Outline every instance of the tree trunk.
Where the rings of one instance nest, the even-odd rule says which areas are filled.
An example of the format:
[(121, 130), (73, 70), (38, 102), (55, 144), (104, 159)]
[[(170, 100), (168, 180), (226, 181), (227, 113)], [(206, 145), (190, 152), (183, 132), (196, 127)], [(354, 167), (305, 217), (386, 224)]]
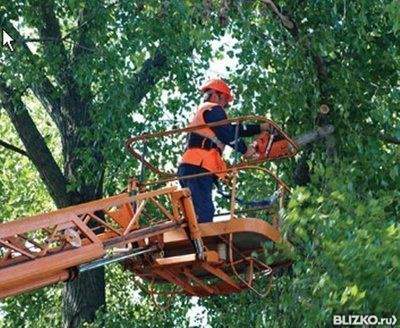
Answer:
[[(26, 92), (15, 87), (10, 87), (0, 81), (0, 99), (15, 127), (26, 149), (26, 154), (36, 167), (52, 198), (58, 208), (74, 205), (101, 198), (105, 164), (101, 152), (101, 140), (88, 140), (82, 137), (82, 131), (89, 131), (96, 128), (97, 122), (93, 122), (91, 114), (95, 106), (95, 98), (92, 93), (91, 84), (77, 80), (77, 73), (81, 68), (81, 63), (90, 61), (90, 49), (95, 47), (90, 34), (91, 23), (99, 14), (99, 6), (88, 1), (79, 13), (78, 23), (73, 32), (75, 41), (72, 51), (65, 47), (64, 37), (56, 11), (56, 2), (48, 0), (36, 1), (32, 12), (34, 25), (41, 39), (42, 60), (52, 69), (37, 74), (29, 87), (55, 123), (61, 136), (63, 155), (63, 170), (58, 166), (23, 102), (22, 95)], [(85, 321), (93, 321), (97, 310), (105, 308), (105, 288), (104, 269), (100, 268), (83, 274), (73, 281), (67, 283), (64, 292), (64, 327), (77, 327)], [(137, 106), (146, 95), (168, 71), (168, 63), (165, 51), (167, 45), (160, 41), (160, 45), (152, 57), (147, 59), (131, 81), (131, 106)], [(82, 159), (77, 156), (80, 150), (91, 149), (91, 158), (97, 162), (86, 170), (97, 173), (88, 177), (79, 176), (82, 168)], [(33, 54), (24, 42), (19, 48), (23, 60), (37, 66), (38, 55)], [(7, 20), (0, 20), (0, 25), (12, 33), (18, 41), (24, 39)], [(71, 191), (67, 184), (72, 181), (81, 181), (79, 187)], [(193, 48), (189, 47), (183, 51), (190, 55)], [(10, 149), (17, 150), (2, 142)], [(24, 151), (18, 152), (25, 155)]]
[(64, 290), (64, 322), (63, 327), (68, 328), (77, 327), (80, 322), (85, 321), (93, 321), (97, 310), (105, 310), (105, 289), (104, 268), (99, 268), (91, 271), (82, 273), (77, 279), (67, 283)]

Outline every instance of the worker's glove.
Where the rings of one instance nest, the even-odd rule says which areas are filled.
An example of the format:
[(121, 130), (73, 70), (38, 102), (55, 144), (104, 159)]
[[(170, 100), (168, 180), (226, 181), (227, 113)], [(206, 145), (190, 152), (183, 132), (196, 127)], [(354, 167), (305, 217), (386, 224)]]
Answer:
[(246, 152), (243, 156), (245, 160), (254, 159), (258, 155), (260, 154), (257, 154), (255, 149), (252, 145), (250, 148), (249, 146)]
[(267, 132), (271, 135), (275, 135), (276, 136), (280, 135), (280, 132), (272, 125), (268, 123), (264, 123), (260, 124), (260, 131), (263, 132)]
[(279, 189), (275, 191), (271, 197), (271, 203), (273, 203), (280, 197), (281, 193), (281, 189), (279, 187)]

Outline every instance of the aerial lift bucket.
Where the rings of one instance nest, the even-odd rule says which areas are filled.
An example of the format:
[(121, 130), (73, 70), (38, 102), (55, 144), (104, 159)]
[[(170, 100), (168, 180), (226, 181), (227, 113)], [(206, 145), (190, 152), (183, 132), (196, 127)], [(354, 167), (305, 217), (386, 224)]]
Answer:
[[(160, 185), (181, 179), (172, 173), (159, 171), (131, 146), (135, 142), (145, 142), (153, 138), (194, 131), (201, 126), (137, 137), (127, 141), (129, 151), (142, 162), (142, 174), (145, 166), (162, 179), (151, 181), (134, 181), (125, 193), (115, 196), (27, 218), (0, 224), (0, 298), (16, 295), (61, 281), (75, 279), (82, 272), (117, 261), (137, 277), (135, 282), (154, 293), (157, 285), (173, 284), (177, 289), (170, 293), (194, 296), (204, 296), (224, 294), (250, 289), (262, 296), (266, 293), (255, 289), (255, 283), (260, 276), (271, 276), (276, 269), (289, 265), (291, 261), (282, 259), (271, 261), (271, 253), (276, 251), (274, 245), (282, 240), (279, 231), (279, 214), (272, 205), (261, 209), (268, 212), (273, 219), (271, 223), (255, 218), (239, 218), (246, 212), (250, 212), (255, 209), (239, 210), (235, 208), (235, 197), (238, 172), (249, 170), (261, 170), (275, 181), (280, 191), (279, 208), (283, 209), (285, 196), (289, 189), (278, 177), (266, 169), (255, 165), (272, 159), (267, 156), (253, 159), (246, 163), (240, 163), (229, 168), (224, 172), (232, 175), (232, 199), (227, 221), (198, 224), (189, 191), (172, 186), (159, 189)], [(250, 117), (219, 122), (214, 125), (252, 121), (267, 122), (274, 126), (288, 146), (288, 151), (273, 160), (294, 156), (299, 147), (270, 120)], [(225, 173), (221, 171), (195, 175), (186, 179), (208, 174)]]

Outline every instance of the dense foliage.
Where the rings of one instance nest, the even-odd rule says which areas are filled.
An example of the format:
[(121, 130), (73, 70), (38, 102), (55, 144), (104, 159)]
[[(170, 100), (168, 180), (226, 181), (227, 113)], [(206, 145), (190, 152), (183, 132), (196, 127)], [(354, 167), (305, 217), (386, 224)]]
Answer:
[[(294, 265), (274, 279), (272, 291), (267, 298), (261, 299), (250, 293), (202, 299), (194, 302), (178, 297), (169, 311), (157, 311), (148, 296), (129, 284), (129, 274), (116, 267), (106, 268), (106, 312), (99, 312), (97, 321), (86, 325), (90, 327), (184, 327), (194, 322), (193, 313), (205, 310), (208, 324), (214, 327), (259, 327), (330, 326), (333, 314), (374, 314), (385, 318), (395, 314), (400, 321), (400, 271), (400, 207), (399, 168), (400, 120), (399, 116), (400, 96), (399, 1), (358, 1), (332, 0), (328, 1), (276, 1), (277, 9), (295, 24), (286, 28), (271, 8), (258, 1), (127, 1), (98, 3), (98, 1), (51, 1), (63, 35), (69, 36), (62, 42), (72, 60), (72, 70), (82, 99), (90, 94), (89, 112), (91, 126), (77, 126), (83, 146), (74, 149), (81, 162), (73, 171), (65, 171), (69, 190), (82, 190), (82, 186), (101, 180), (98, 173), (104, 170), (104, 195), (114, 194), (123, 188), (128, 177), (137, 172), (137, 166), (123, 150), (123, 143), (129, 136), (183, 125), (198, 100), (197, 89), (210, 62), (224, 56), (233, 58), (239, 64), (228, 68), (226, 78), (233, 85), (236, 98), (231, 110), (232, 116), (255, 115), (272, 117), (290, 135), (297, 135), (327, 122), (335, 126), (335, 142), (321, 142), (308, 148), (295, 159), (279, 163), (274, 169), (293, 187), (283, 226), (284, 237), (293, 244)], [(0, 81), (13, 89), (16, 99), (21, 96), (59, 166), (65, 165), (60, 139), (62, 135), (44, 109), (31, 87), (45, 74), (54, 85), (61, 85), (59, 73), (64, 67), (57, 43), (43, 41), (32, 43), (33, 59), (20, 50), (24, 43), (16, 43), (17, 50), (11, 55), (1, 50)], [(52, 207), (51, 199), (29, 159), (0, 146), (0, 220), (4, 221), (48, 210)], [(0, 305), (0, 327), (29, 327), (60, 326), (62, 321), (62, 295), (60, 285), (5, 300)], [(26, 38), (38, 38), (40, 1), (0, 1), (1, 17), (14, 20)], [(148, 156), (166, 167), (183, 150), (173, 142), (166, 142), (161, 149), (155, 145)], [(0, 109), (1, 140), (22, 147), (6, 113)], [(87, 43), (81, 43), (75, 29), (77, 18), (89, 7)], [(308, 182), (296, 187), (294, 173), (302, 162), (309, 174)], [(211, 42), (225, 36), (232, 40), (232, 50), (213, 49)], [(142, 71), (162, 51), (164, 64)], [(322, 103), (330, 106), (329, 115), (321, 115), (318, 109)], [(100, 149), (102, 160), (93, 160), (93, 148)], [(150, 81), (143, 79), (142, 73), (151, 76)], [(243, 182), (243, 190), (254, 187)], [(61, 86), (54, 91), (61, 93), (65, 90)], [(83, 50), (83, 56), (71, 52)]]

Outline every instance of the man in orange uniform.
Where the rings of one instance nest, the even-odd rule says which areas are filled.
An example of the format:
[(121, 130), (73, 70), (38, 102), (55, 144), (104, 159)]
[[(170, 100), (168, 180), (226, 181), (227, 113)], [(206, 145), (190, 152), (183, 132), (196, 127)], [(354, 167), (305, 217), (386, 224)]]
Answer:
[[(207, 172), (214, 172), (226, 169), (226, 165), (221, 156), (226, 145), (235, 148), (235, 126), (231, 124), (209, 128), (207, 127), (193, 131), (188, 136), (187, 146), (178, 169), (178, 175), (183, 176)], [(228, 118), (225, 108), (233, 99), (230, 89), (226, 83), (220, 79), (212, 79), (199, 89), (204, 93), (204, 101), (199, 107), (192, 121), (189, 126), (218, 122)], [(212, 200), (212, 186), (214, 181), (217, 177), (214, 175), (180, 180), (181, 186), (186, 187), (190, 189), (195, 210), (199, 223), (212, 222), (214, 214), (214, 206)], [(247, 137), (259, 134), (262, 131), (267, 131), (270, 125), (266, 124), (257, 124), (239, 125), (239, 137)], [(252, 155), (255, 151), (253, 147), (248, 148), (242, 139), (238, 138), (237, 143), (237, 149), (246, 158)], [(223, 177), (222, 173), (219, 177)]]

